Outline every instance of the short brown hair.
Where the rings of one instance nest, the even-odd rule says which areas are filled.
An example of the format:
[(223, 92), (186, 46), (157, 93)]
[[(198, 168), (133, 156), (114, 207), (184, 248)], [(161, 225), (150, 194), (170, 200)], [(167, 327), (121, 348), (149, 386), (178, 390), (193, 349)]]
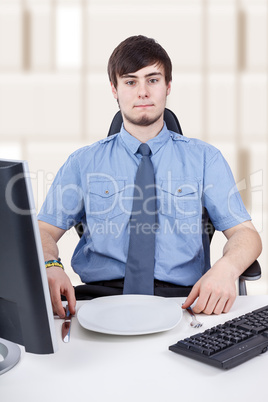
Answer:
[(172, 64), (167, 52), (163, 49), (161, 45), (156, 42), (156, 40), (140, 35), (136, 36), (132, 36), (126, 39), (116, 47), (109, 59), (108, 66), (108, 75), (110, 80), (116, 88), (117, 86), (117, 76), (121, 77), (126, 74), (132, 73), (148, 66), (155, 65), (160, 65), (164, 68), (165, 74), (165, 80), (167, 85), (172, 79)]

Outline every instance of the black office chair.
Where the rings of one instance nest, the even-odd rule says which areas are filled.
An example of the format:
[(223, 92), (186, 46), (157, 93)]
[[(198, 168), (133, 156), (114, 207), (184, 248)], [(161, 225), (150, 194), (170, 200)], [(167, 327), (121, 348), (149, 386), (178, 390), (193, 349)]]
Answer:
[[(250, 281), (257, 280), (261, 277), (261, 268), (257, 260), (249, 266), (239, 278), (238, 283), (239, 295), (247, 295), (246, 281)], [(165, 107), (164, 115), (164, 119), (168, 129), (179, 134), (183, 135), (179, 121), (176, 115), (169, 109)], [(115, 134), (120, 132), (121, 126), (123, 122), (122, 116), (119, 110), (115, 115), (113, 119), (109, 129), (108, 136)], [(211, 243), (215, 229), (209, 217), (208, 212), (204, 208), (203, 215), (203, 221), (206, 226), (206, 230), (203, 232), (208, 233), (209, 238), (209, 242)], [(83, 229), (82, 224), (79, 223), (76, 227), (76, 230), (79, 236), (81, 237), (83, 233)]]

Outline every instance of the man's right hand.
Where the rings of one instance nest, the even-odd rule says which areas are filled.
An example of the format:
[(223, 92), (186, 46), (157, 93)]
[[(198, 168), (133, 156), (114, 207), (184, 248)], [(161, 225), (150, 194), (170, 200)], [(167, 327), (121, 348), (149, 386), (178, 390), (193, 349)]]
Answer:
[(74, 289), (69, 278), (62, 268), (56, 267), (51, 267), (46, 269), (47, 273), (49, 287), (52, 305), (54, 314), (56, 314), (61, 318), (65, 318), (65, 311), (61, 299), (61, 295), (65, 296), (67, 300), (70, 312), (73, 316), (75, 313), (75, 308), (76, 302)]

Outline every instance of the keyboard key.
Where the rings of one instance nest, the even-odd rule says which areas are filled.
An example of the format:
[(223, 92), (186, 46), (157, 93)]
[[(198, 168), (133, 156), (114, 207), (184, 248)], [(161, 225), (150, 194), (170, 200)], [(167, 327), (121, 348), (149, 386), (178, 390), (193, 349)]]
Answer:
[(238, 328), (251, 332), (253, 327), (251, 325), (245, 324), (240, 324)]
[(205, 349), (197, 345), (192, 345), (191, 347), (190, 345), (190, 350), (200, 353), (203, 353), (204, 350)]
[(182, 340), (178, 342), (178, 346), (179, 345), (184, 348), (187, 349), (190, 347), (189, 343), (183, 340)]
[(264, 326), (258, 326), (260, 327), (253, 328), (252, 332), (255, 334), (258, 334), (265, 331), (266, 329), (266, 327)]

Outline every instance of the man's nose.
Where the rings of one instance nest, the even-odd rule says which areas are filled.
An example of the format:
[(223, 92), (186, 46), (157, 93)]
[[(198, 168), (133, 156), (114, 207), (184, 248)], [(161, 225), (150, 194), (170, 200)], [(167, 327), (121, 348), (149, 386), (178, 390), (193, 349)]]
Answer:
[(138, 94), (139, 98), (145, 98), (149, 96), (149, 92), (147, 87), (146, 84), (140, 83), (138, 89)]

